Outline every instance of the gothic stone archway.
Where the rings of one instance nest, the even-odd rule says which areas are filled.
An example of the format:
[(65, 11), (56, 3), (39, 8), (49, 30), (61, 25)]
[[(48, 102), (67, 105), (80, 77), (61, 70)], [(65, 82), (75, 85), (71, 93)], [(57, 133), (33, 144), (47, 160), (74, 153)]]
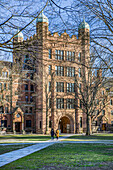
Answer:
[(59, 123), (59, 128), (61, 131), (61, 133), (71, 133), (71, 123), (70, 119), (66, 116), (64, 116), (60, 118)]

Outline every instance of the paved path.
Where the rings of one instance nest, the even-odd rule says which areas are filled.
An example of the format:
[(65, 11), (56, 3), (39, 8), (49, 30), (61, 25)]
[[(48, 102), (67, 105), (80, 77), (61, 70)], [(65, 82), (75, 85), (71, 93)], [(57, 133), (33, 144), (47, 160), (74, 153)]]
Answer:
[[(0, 167), (1, 167), (9, 163), (21, 158), (26, 156), (30, 154), (45, 148), (49, 146), (55, 144), (53, 143), (61, 142), (59, 141), (63, 140), (68, 137), (72, 135), (68, 135), (66, 136), (60, 137), (59, 140), (53, 139), (55, 140), (41, 141), (40, 143), (40, 140), (37, 144), (35, 143), (34, 145), (26, 147), (25, 148), (13, 151), (0, 155)], [(0, 144), (3, 145), (5, 144)], [(20, 144), (19, 142), (18, 144)], [(23, 144), (25, 144), (24, 142)], [(14, 143), (13, 144), (14, 146)]]
[[(36, 141), (39, 143), (36, 143), (31, 146), (25, 147), (25, 148), (10, 152), (0, 155), (0, 167), (1, 167), (9, 163), (21, 158), (26, 156), (30, 154), (45, 148), (56, 143), (62, 142), (63, 143), (98, 143), (113, 144), (113, 140), (96, 141), (81, 141), (83, 140), (79, 141), (62, 141), (63, 140), (66, 138), (67, 138), (72, 135), (68, 135), (66, 136), (60, 137), (59, 140), (53, 139), (55, 140), (41, 141)], [(0, 145), (4, 145), (6, 144), (2, 144)], [(13, 145), (15, 144), (14, 142)], [(19, 142), (18, 144), (20, 144)], [(24, 142), (23, 144), (25, 144)]]

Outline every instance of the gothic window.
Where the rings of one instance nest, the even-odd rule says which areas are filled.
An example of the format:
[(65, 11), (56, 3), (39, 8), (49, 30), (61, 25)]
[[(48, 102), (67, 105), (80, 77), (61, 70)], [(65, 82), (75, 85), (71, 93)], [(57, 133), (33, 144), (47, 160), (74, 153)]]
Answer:
[(81, 84), (79, 84), (79, 91), (81, 94)]
[(56, 108), (59, 109), (64, 109), (64, 99), (62, 98), (57, 98), (56, 101)]
[(49, 49), (49, 59), (53, 58), (52, 57), (52, 51), (53, 50)]
[(1, 120), (1, 127), (7, 127), (7, 120)]
[(4, 90), (6, 90), (6, 83), (4, 83)]
[(49, 108), (51, 108), (51, 98), (49, 98)]
[(57, 76), (64, 76), (64, 67), (62, 66), (55, 66), (55, 71)]
[(75, 101), (74, 99), (66, 99), (67, 110), (68, 109), (74, 109), (74, 105)]
[(62, 82), (56, 82), (56, 92), (64, 92), (64, 83)]
[(74, 77), (75, 75), (75, 68), (73, 67), (67, 67), (67, 69), (66, 76), (70, 77)]
[(66, 60), (69, 61), (75, 61), (75, 52), (67, 51), (66, 54)]
[(83, 76), (82, 75), (81, 72), (81, 68), (79, 68), (78, 73), (79, 73), (79, 77)]
[(32, 83), (30, 86), (30, 90), (33, 91), (34, 91), (34, 87)]
[(28, 102), (28, 96), (25, 96), (25, 101)]
[(80, 117), (80, 128), (82, 128), (82, 117)]
[(78, 61), (81, 62), (81, 53), (79, 51), (78, 57)]
[(30, 96), (30, 102), (33, 102), (33, 98), (34, 97)]
[(49, 75), (51, 75), (52, 67), (53, 66), (49, 65), (49, 69), (48, 72), (49, 70)]
[(51, 82), (49, 82), (49, 93), (51, 90)]
[(67, 92), (75, 92), (74, 83), (67, 83)]
[(31, 127), (31, 120), (26, 120), (26, 127)]
[(32, 113), (33, 109), (31, 106), (29, 111), (31, 112), (29, 113)]
[(64, 51), (62, 50), (55, 50), (55, 59), (60, 60), (64, 60)]
[(25, 91), (28, 91), (28, 84), (25, 84)]

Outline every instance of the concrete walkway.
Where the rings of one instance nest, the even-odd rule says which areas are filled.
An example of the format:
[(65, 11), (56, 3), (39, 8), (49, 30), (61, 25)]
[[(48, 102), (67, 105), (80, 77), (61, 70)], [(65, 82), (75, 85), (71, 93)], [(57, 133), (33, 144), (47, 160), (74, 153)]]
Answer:
[[(79, 141), (61, 141), (65, 139), (65, 138), (69, 138), (67, 137), (72, 136), (72, 134), (70, 135), (64, 136), (59, 138), (59, 140), (53, 139), (55, 140), (41, 141), (36, 141), (39, 143), (36, 143), (31, 146), (25, 147), (25, 148), (13, 151), (0, 155), (0, 167), (1, 167), (16, 160), (26, 156), (40, 150), (45, 148), (56, 143), (62, 142), (63, 143), (100, 143), (109, 144), (113, 144), (113, 140), (92, 141), (82, 141), (84, 140)], [(5, 144), (0, 144), (1, 145), (7, 145)], [(23, 143), (24, 144), (29, 144), (27, 143)], [(18, 144), (22, 144), (22, 143), (18, 143)], [(13, 145), (16, 143), (11, 144)]]
[[(63, 139), (70, 137), (68, 136), (72, 136), (72, 134), (70, 135), (64, 136), (59, 138), (59, 140), (53, 139), (55, 140), (41, 141), (36, 141), (38, 142), (37, 144), (35, 143), (34, 145), (26, 147), (25, 148), (13, 151), (0, 155), (0, 167), (1, 167), (9, 163), (21, 158), (33, 153), (40, 150), (45, 148), (49, 146), (54, 144), (55, 143), (62, 141), (60, 140), (65, 140)], [(27, 143), (17, 143), (20, 144), (29, 144)], [(8, 144), (0, 144), (1, 145), (8, 145)], [(11, 143), (13, 144), (12, 145), (15, 145), (15, 143)], [(9, 144), (10, 146), (12, 144)]]

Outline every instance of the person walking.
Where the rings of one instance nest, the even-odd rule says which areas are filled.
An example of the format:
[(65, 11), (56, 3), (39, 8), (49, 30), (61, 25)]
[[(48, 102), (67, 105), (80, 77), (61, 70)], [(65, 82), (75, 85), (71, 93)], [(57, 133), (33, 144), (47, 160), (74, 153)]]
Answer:
[(56, 133), (56, 137), (58, 141), (59, 135), (59, 130), (57, 128)]
[(54, 137), (54, 131), (52, 127), (51, 132), (51, 138), (53, 141)]

